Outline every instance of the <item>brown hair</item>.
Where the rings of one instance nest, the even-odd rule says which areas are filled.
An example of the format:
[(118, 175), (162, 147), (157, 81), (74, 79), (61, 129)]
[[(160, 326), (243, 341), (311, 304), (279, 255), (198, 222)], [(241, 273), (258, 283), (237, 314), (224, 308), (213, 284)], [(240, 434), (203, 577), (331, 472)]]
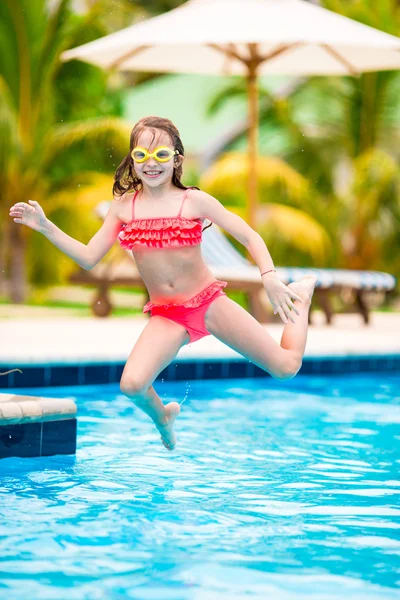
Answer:
[[(184, 149), (179, 132), (175, 125), (169, 119), (155, 116), (150, 116), (142, 118), (138, 121), (132, 130), (130, 136), (130, 148), (129, 152), (119, 165), (114, 176), (113, 194), (116, 196), (121, 196), (125, 193), (132, 190), (137, 191), (142, 182), (137, 176), (134, 170), (134, 163), (131, 152), (136, 145), (139, 137), (142, 132), (147, 129), (151, 130), (153, 134), (152, 143), (156, 134), (156, 130), (161, 130), (167, 133), (170, 137), (174, 149), (178, 150), (180, 155), (184, 156)], [(177, 165), (173, 171), (172, 182), (176, 187), (184, 190), (189, 189), (181, 183), (182, 171), (182, 165)], [(195, 186), (189, 186), (195, 189), (201, 189)], [(212, 223), (203, 229), (203, 230), (212, 225)]]

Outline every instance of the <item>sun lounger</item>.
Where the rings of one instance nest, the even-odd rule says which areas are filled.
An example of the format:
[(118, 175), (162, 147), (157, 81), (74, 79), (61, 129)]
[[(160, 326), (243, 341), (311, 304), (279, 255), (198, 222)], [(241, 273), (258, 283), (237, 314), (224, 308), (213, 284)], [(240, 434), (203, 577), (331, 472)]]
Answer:
[[(360, 312), (366, 325), (369, 321), (369, 309), (365, 298), (369, 294), (380, 294), (377, 301), (382, 302), (386, 295), (395, 288), (396, 278), (385, 272), (318, 268), (276, 267), (279, 279), (287, 285), (309, 273), (315, 273), (318, 279), (314, 295), (316, 302), (325, 314), (327, 323), (331, 324), (335, 309), (331, 301), (334, 294), (339, 295), (348, 312)], [(214, 224), (203, 234), (202, 251), (205, 262), (216, 277), (228, 282), (228, 290), (240, 290), (247, 295), (250, 313), (260, 322), (280, 321), (279, 315), (273, 315), (272, 308), (264, 291), (258, 267), (252, 264), (238, 252), (218, 226)], [(112, 286), (129, 286), (146, 290), (136, 267), (131, 251), (121, 251), (122, 260), (114, 261), (105, 259), (90, 271), (80, 270), (72, 275), (70, 282), (77, 284), (91, 284), (99, 289), (92, 305), (93, 312), (100, 316), (107, 316), (111, 310), (111, 304), (107, 292)], [(110, 202), (102, 202), (95, 208), (99, 218), (104, 219)]]

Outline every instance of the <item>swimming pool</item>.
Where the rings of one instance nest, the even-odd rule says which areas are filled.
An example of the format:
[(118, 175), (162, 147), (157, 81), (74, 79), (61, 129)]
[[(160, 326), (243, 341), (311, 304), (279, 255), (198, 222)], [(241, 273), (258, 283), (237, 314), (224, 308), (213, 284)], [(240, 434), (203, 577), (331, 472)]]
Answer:
[(270, 379), (174, 382), (157, 382), (156, 387), (164, 401), (185, 399), (177, 424), (178, 444), (176, 452), (166, 452), (148, 417), (133, 407), (116, 385), (24, 389), (22, 393), (75, 398), (78, 405), (78, 448), (76, 457), (60, 456), (30, 459), (11, 458), (0, 461), (1, 486), (0, 594), (8, 599), (43, 599), (121, 598), (186, 600), (235, 599), (334, 599), (346, 596), (354, 600), (399, 598), (400, 508), (399, 503), (400, 375), (386, 373), (336, 376), (299, 376), (283, 383)]

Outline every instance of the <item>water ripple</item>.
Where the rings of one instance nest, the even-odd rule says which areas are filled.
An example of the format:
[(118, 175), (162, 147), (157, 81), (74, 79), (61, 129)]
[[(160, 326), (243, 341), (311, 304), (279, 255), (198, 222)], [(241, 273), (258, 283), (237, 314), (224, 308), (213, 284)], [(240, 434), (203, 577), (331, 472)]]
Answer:
[(203, 600), (253, 598), (337, 600), (345, 594), (353, 600), (398, 598), (400, 540), (399, 467), (400, 377), (386, 375), (383, 382), (377, 376), (299, 377), (284, 383), (271, 380), (204, 381), (155, 384), (164, 402), (186, 398), (177, 425), (179, 443), (174, 453), (166, 453), (148, 417), (133, 407), (114, 385), (25, 391), (75, 398), (79, 407), (78, 448), (76, 457), (52, 457), (41, 459), (7, 459), (0, 462), (0, 588), (7, 600), (20, 599), (150, 598)]

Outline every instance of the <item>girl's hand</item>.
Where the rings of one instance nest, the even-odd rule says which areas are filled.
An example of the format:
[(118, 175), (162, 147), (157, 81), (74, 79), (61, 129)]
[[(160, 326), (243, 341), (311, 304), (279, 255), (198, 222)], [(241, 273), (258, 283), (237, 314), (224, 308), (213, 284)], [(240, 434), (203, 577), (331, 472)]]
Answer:
[(276, 276), (263, 280), (263, 284), (274, 310), (274, 314), (279, 313), (284, 323), (287, 323), (289, 318), (294, 323), (295, 321), (294, 312), (299, 315), (299, 311), (293, 303), (291, 299), (302, 301), (304, 300), (292, 290), (281, 282)]
[(47, 218), (41, 206), (36, 201), (28, 200), (29, 204), (22, 202), (17, 203), (11, 207), (9, 215), (14, 218), (15, 223), (26, 225), (34, 230), (39, 231), (43, 230), (47, 222)]

